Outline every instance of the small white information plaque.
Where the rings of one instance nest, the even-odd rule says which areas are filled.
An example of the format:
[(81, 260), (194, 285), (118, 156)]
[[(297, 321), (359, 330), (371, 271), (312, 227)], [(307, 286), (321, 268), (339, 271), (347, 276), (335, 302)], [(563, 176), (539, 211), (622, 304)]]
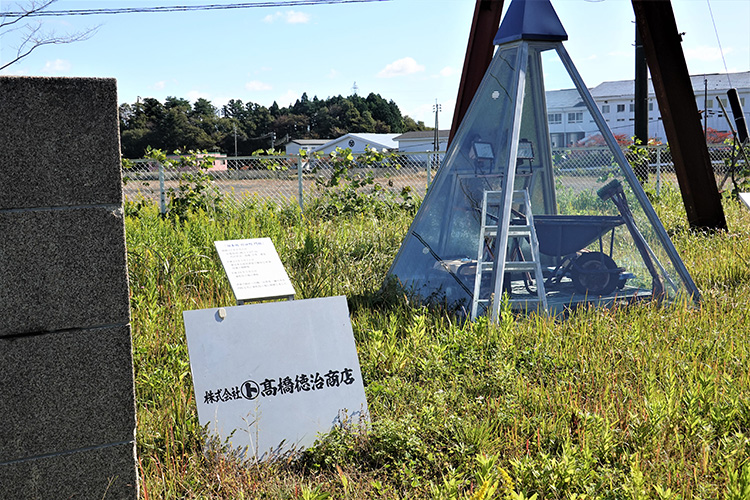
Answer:
[(247, 301), (276, 298), (293, 298), (295, 291), (289, 278), (270, 238), (218, 241), (214, 242), (216, 249), (226, 273), (236, 299), (240, 303)]
[(247, 457), (261, 461), (309, 447), (319, 435), (345, 423), (355, 425), (368, 424), (367, 403), (345, 296), (257, 304), (183, 312), (199, 420), (221, 442), (243, 451)]
[(745, 204), (748, 209), (750, 209), (750, 193), (739, 193), (739, 197), (741, 201)]

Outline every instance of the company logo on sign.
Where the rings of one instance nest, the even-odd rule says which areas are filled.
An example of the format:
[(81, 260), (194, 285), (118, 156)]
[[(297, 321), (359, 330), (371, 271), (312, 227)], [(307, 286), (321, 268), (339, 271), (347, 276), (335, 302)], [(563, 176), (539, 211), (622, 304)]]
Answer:
[(259, 397), (267, 398), (290, 394), (321, 390), (339, 387), (343, 384), (350, 385), (355, 382), (352, 369), (347, 367), (341, 370), (330, 370), (322, 376), (320, 372), (313, 374), (298, 374), (293, 377), (285, 376), (274, 379), (267, 378), (259, 384), (253, 380), (247, 380), (238, 386), (221, 388), (215, 390), (206, 390), (204, 396), (204, 404), (211, 404), (243, 399), (253, 400)]

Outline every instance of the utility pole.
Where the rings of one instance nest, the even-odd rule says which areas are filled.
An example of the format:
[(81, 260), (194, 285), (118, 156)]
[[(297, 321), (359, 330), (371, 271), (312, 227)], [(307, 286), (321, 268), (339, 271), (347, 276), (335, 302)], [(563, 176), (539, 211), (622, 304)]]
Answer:
[(237, 136), (237, 129), (236, 124), (233, 125), (234, 131), (234, 156), (237, 157), (238, 155)]
[(442, 109), (441, 104), (438, 105), (437, 98), (433, 107), (433, 111), (435, 114), (435, 120), (434, 143), (434, 150), (435, 152), (439, 151), (439, 132), (438, 117), (439, 113)]
[(703, 120), (704, 138), (707, 142), (707, 124), (708, 110), (707, 106), (708, 102), (707, 93), (707, 79), (704, 74), (704, 101), (703, 116)]

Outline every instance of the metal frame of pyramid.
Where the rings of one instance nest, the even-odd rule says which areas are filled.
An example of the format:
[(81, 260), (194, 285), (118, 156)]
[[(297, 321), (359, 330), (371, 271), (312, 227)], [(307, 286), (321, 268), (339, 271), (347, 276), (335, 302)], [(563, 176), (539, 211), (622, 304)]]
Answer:
[[(608, 304), (645, 299), (674, 300), (683, 297), (698, 301), (699, 293), (640, 184), (561, 42), (568, 37), (548, 0), (512, 0), (495, 39), (498, 49), (389, 271), (407, 291), (424, 302), (438, 302), (474, 318), (487, 313), (496, 321), (505, 295), (514, 309), (557, 311), (580, 304)], [(589, 112), (608, 148), (599, 165), (577, 179), (565, 174), (552, 156), (544, 85), (542, 53), (554, 51), (578, 92), (581, 108)], [(572, 198), (578, 209), (563, 207), (563, 197)], [(600, 179), (599, 171), (607, 172), (607, 179)], [(488, 193), (491, 199), (500, 201), (487, 205)]]

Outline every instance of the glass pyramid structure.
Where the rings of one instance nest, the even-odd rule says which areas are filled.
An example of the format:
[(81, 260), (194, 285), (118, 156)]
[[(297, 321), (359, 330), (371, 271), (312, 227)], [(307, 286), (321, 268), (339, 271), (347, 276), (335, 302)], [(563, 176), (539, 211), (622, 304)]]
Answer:
[[(389, 271), (408, 292), (425, 303), (439, 303), (473, 318), (489, 313), (495, 320), (504, 296), (514, 309), (537, 310), (554, 313), (581, 304), (607, 304), (645, 300), (698, 300), (699, 293), (642, 188), (563, 45), (568, 36), (548, 0), (512, 0), (495, 38), (496, 53)], [(566, 116), (547, 112), (547, 99), (566, 100)], [(554, 76), (558, 88), (576, 90), (545, 91), (545, 71)], [(595, 122), (599, 133), (585, 135), (579, 131), (584, 120)], [(558, 122), (565, 122), (566, 132), (550, 132), (559, 129)]]

